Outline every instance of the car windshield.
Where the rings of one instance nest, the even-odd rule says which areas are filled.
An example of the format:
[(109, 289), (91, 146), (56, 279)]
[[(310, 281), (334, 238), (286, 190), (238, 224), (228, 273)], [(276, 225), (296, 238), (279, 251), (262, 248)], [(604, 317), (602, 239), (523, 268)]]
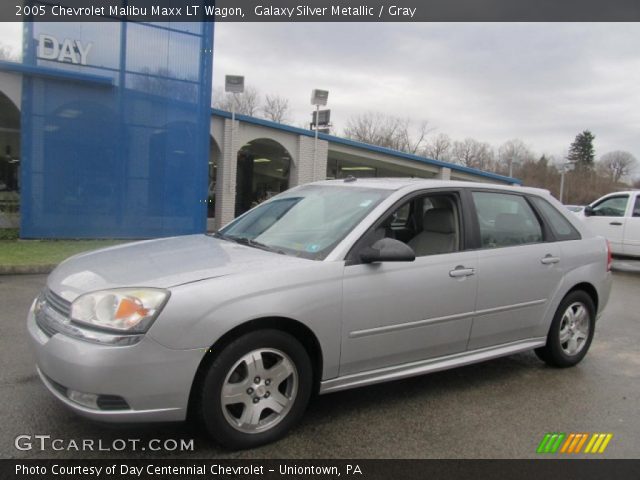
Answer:
[(225, 238), (260, 248), (266, 248), (288, 254), (316, 260), (321, 260), (370, 212), (385, 198), (390, 194), (390, 190), (377, 189), (342, 185), (309, 185), (287, 191), (256, 207), (221, 230), (220, 234)]

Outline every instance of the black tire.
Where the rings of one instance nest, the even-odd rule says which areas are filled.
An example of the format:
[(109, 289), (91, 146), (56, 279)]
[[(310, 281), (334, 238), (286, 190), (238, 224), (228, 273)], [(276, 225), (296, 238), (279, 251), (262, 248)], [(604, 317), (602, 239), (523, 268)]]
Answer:
[[(221, 445), (230, 449), (246, 449), (273, 442), (281, 438), (300, 420), (307, 406), (313, 387), (313, 373), (310, 358), (304, 347), (292, 335), (278, 330), (266, 329), (247, 333), (225, 346), (208, 367), (196, 393), (195, 410), (196, 419), (210, 436)], [(284, 376), (292, 364), (292, 373), (284, 380), (268, 378), (271, 372), (284, 372), (279, 376)], [(264, 376), (257, 382), (258, 377), (249, 378), (258, 371), (257, 364), (264, 364)], [(231, 393), (225, 394), (225, 403), (238, 399), (243, 403), (223, 404), (223, 386)], [(289, 401), (279, 414), (270, 409), (271, 404), (279, 409), (287, 398)], [(246, 408), (251, 418), (247, 421), (242, 421)], [(254, 361), (255, 357), (260, 357), (262, 363)]]
[[(596, 310), (592, 299), (587, 293), (581, 290), (576, 290), (568, 294), (560, 304), (548, 332), (546, 346), (534, 349), (538, 357), (550, 366), (562, 368), (571, 367), (579, 363), (587, 353), (592, 342), (595, 330), (595, 320)], [(575, 320), (579, 315), (580, 307), (584, 308), (586, 315), (580, 323), (586, 325), (588, 330), (583, 341), (576, 340), (577, 351), (573, 352), (569, 342), (561, 342), (561, 336), (566, 339), (566, 335), (575, 336), (578, 329), (575, 325), (579, 322)], [(574, 319), (574, 330), (569, 329), (572, 315)]]

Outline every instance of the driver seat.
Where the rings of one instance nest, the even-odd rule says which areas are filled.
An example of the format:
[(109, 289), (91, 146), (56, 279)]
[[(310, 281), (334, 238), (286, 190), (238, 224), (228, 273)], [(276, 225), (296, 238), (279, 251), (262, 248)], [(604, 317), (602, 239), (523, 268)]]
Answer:
[(417, 256), (422, 256), (435, 254), (452, 252), (456, 250), (456, 232), (454, 215), (452, 210), (448, 208), (435, 208), (425, 211), (423, 218), (423, 230), (407, 243), (415, 252)]

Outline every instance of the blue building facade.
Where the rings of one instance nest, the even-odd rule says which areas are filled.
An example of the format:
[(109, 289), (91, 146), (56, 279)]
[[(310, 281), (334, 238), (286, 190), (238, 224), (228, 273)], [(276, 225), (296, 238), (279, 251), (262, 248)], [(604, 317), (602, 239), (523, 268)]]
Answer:
[(140, 238), (205, 232), (208, 179), (209, 140), (213, 43), (213, 24), (198, 22), (131, 23), (114, 21), (97, 23), (24, 23), (23, 63), (15, 68), (22, 73), (20, 235), (24, 238)]

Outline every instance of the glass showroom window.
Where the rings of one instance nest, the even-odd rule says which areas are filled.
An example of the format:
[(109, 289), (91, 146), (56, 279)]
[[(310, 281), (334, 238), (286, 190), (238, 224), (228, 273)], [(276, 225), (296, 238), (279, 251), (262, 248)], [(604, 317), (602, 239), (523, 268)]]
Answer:
[(264, 201), (289, 188), (289, 177), (291, 162), (291, 157), (288, 151), (280, 144), (273, 140), (264, 138), (254, 140), (243, 146), (238, 153), (235, 215), (238, 216)]
[[(0, 82), (0, 229), (12, 228), (18, 228), (20, 221), (20, 166), (21, 152), (20, 135), (21, 115), (18, 107), (20, 95), (20, 90), (15, 88), (22, 83), (16, 74), (17, 81), (13, 85)], [(22, 63), (23, 59), (22, 49), (23, 27), (22, 22), (7, 22), (2, 25), (2, 42), (0, 42), (0, 61)]]
[(0, 92), (0, 228), (17, 228), (19, 224), (20, 156), (20, 112), (7, 96)]

